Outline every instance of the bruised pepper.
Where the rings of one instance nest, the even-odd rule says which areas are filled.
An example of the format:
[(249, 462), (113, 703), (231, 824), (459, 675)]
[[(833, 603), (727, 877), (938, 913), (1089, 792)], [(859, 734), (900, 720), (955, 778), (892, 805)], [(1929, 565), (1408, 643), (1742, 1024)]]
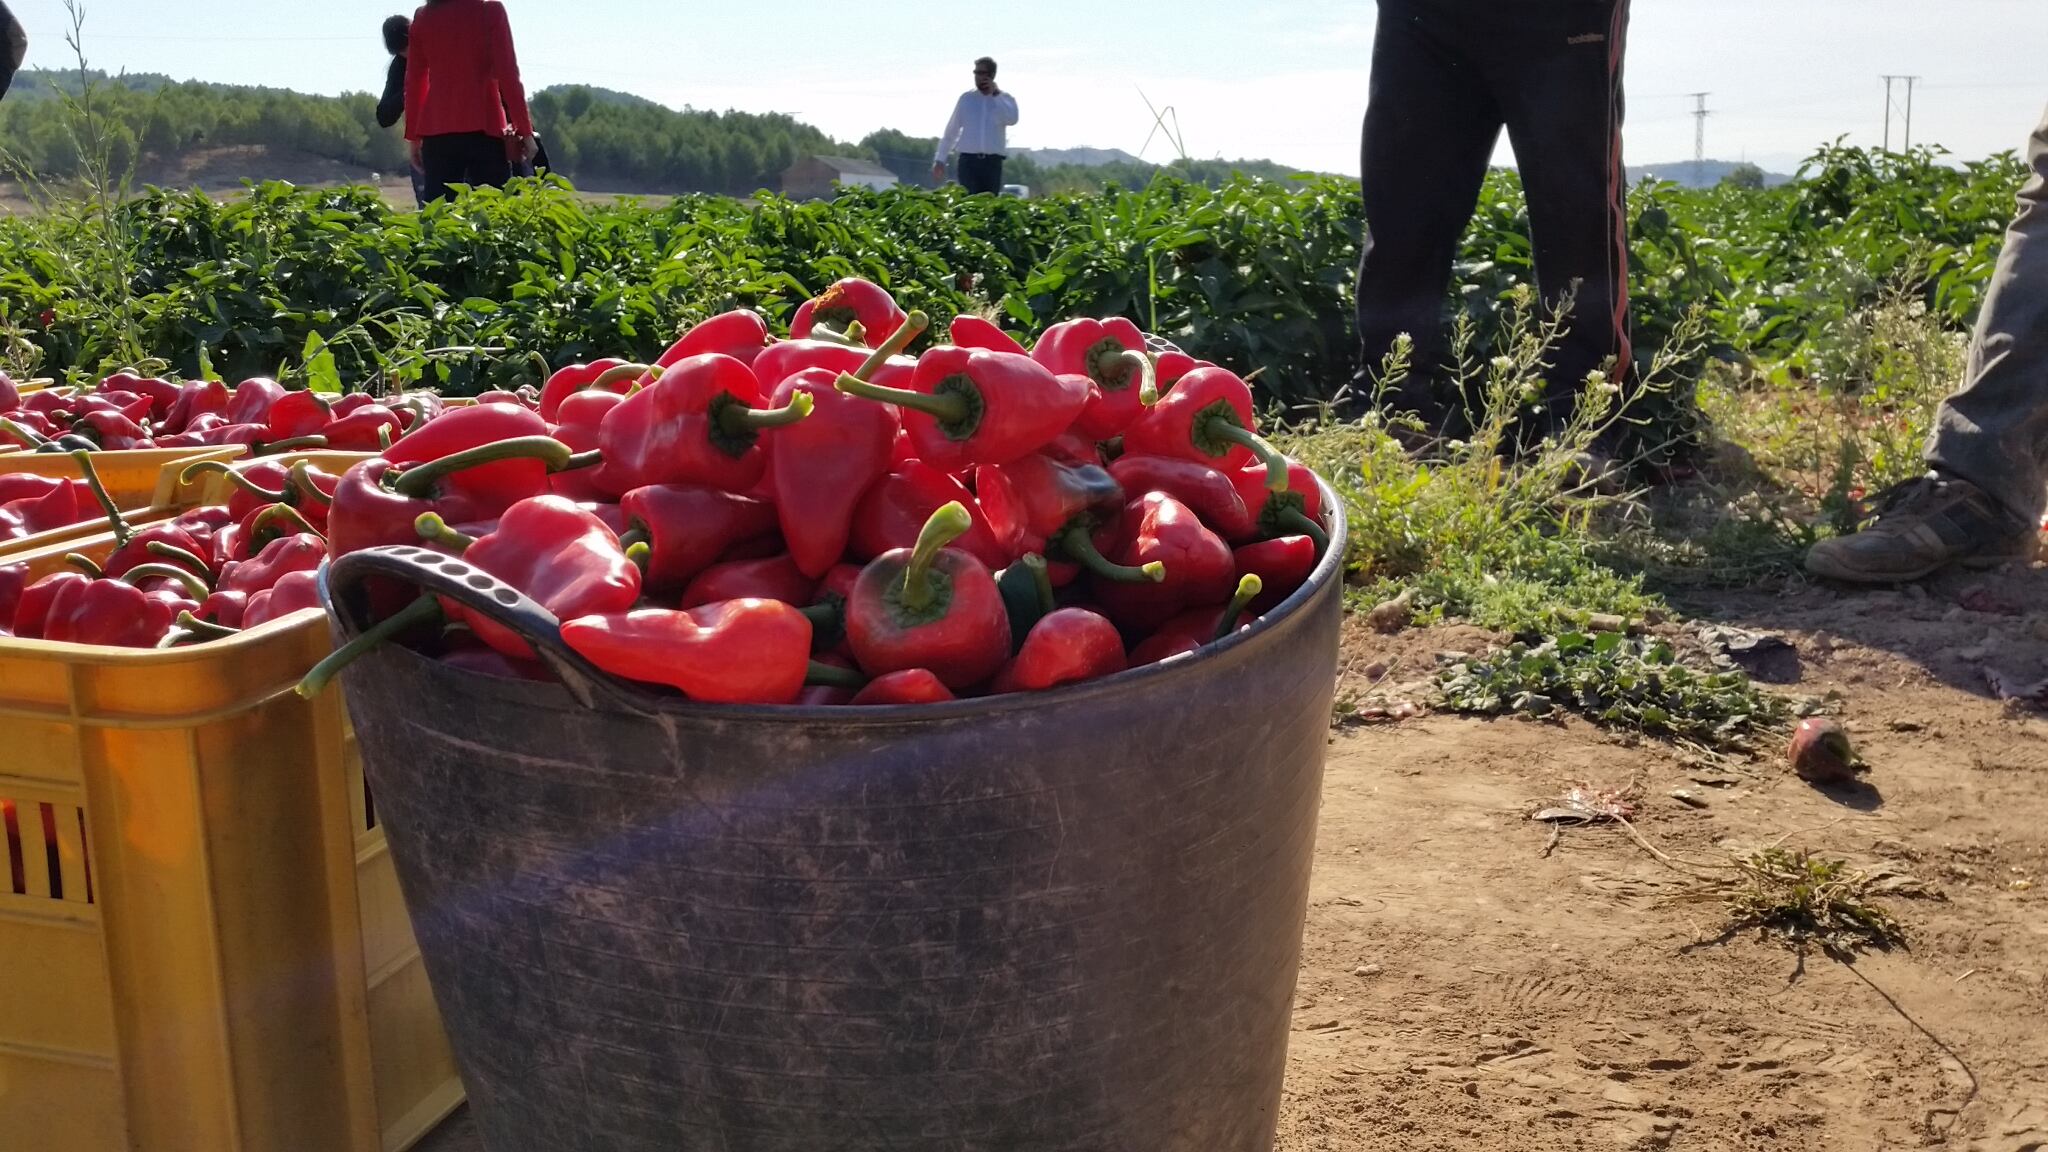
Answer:
[[(506, 510), (491, 533), (473, 539), (449, 527), (443, 518), (431, 511), (418, 517), (415, 527), (421, 538), (459, 554), (469, 563), (512, 586), (562, 619), (627, 612), (639, 598), (643, 575), (608, 526), (567, 498), (544, 494), (518, 502)], [(443, 598), (442, 607), (448, 618), (465, 622), (481, 641), (508, 656), (523, 659), (535, 658), (529, 644), (484, 614), (469, 612), (455, 601)]]
[(634, 394), (605, 414), (599, 427), (599, 446), (608, 486), (619, 494), (654, 484), (697, 484), (745, 493), (762, 479), (768, 462), (760, 444), (762, 431), (794, 424), (810, 414), (813, 402), (808, 394), (796, 393), (785, 407), (763, 411), (760, 388), (754, 373), (737, 359), (714, 353), (683, 360), (667, 369), (654, 384)]
[(1042, 449), (1066, 432), (1088, 402), (1086, 381), (1076, 377), (1060, 378), (1028, 357), (943, 345), (920, 356), (908, 388), (887, 387), (842, 374), (836, 386), (845, 393), (898, 406), (912, 443), (922, 460), (949, 473), (980, 465), (1005, 464)]
[(933, 512), (913, 549), (895, 549), (875, 559), (862, 572), (846, 608), (847, 639), (862, 670), (875, 677), (914, 668), (926, 669), (955, 692), (984, 681), (1000, 668), (1009, 654), (1010, 628), (1001, 595), (989, 570), (971, 555), (946, 546), (973, 527), (967, 508), (955, 501)]

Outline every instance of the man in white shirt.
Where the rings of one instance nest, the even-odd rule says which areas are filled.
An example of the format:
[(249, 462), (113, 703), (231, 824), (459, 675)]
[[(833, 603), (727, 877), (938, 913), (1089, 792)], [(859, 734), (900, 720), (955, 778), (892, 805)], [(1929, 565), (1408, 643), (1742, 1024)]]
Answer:
[(940, 141), (934, 158), (933, 179), (942, 184), (947, 178), (947, 157), (958, 149), (958, 180), (968, 193), (999, 193), (1003, 187), (1002, 171), (1007, 152), (1006, 129), (1019, 121), (1016, 98), (996, 87), (996, 62), (986, 56), (974, 62), (974, 89), (961, 94)]

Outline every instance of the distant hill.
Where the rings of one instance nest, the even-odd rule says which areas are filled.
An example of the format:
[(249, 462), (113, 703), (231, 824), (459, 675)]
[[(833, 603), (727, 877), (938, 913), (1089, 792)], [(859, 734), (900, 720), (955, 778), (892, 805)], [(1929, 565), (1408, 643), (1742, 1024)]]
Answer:
[(561, 97), (573, 91), (587, 92), (592, 100), (598, 103), (627, 108), (648, 108), (672, 111), (659, 102), (634, 94), (592, 85), (557, 84), (541, 89), (535, 96), (547, 95)]
[[(1696, 164), (1691, 161), (1678, 161), (1629, 167), (1626, 171), (1631, 184), (1647, 179), (1672, 182), (1686, 187), (1711, 187), (1717, 185), (1732, 172), (1743, 165), (1744, 161), (1706, 160)], [(1773, 187), (1792, 182), (1793, 176), (1766, 171), (1764, 177), (1766, 187)]]
[(1144, 163), (1140, 158), (1121, 149), (1109, 148), (1076, 147), (1061, 149), (1040, 149), (1022, 148), (1013, 150), (1015, 156), (1027, 158), (1040, 167), (1047, 168), (1069, 165), (1080, 167), (1098, 167), (1114, 164), (1126, 164), (1135, 165)]

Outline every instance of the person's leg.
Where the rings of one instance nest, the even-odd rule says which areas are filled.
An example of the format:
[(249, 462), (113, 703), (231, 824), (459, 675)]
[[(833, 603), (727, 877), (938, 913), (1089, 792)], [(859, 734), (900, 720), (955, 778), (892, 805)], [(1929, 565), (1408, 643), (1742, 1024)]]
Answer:
[(1941, 404), (1926, 455), (1931, 475), (1884, 494), (1876, 521), (1853, 535), (1824, 541), (1810, 549), (1805, 566), (1817, 575), (1848, 581), (1886, 583), (1917, 579), (1952, 564), (1987, 564), (2033, 554), (2045, 500), (2043, 454), (2048, 448), (2048, 117), (2030, 140), (2028, 159), (2033, 175), (2021, 192), (1974, 334), (1964, 385)]
[(1553, 316), (1569, 302), (1568, 327), (1551, 350), (1543, 412), (1528, 422), (1530, 432), (1558, 431), (1568, 420), (1588, 374), (1613, 362), (1612, 379), (1626, 385), (1631, 374), (1625, 177), (1621, 153), (1622, 73), (1629, 0), (1561, 0), (1548, 6), (1531, 6), (1522, 19), (1501, 22), (1505, 39), (1490, 57), (1530, 214), (1535, 270), (1542, 299)]
[(1985, 490), (2019, 518), (2038, 523), (2048, 496), (2048, 480), (2043, 473), (2043, 450), (2048, 447), (2048, 117), (2030, 140), (2028, 159), (2034, 175), (2020, 193), (2018, 213), (2009, 226), (1972, 343), (1965, 385), (1941, 405), (1927, 455), (1930, 466)]
[(503, 138), (485, 133), (475, 133), (466, 135), (467, 147), (466, 182), (474, 186), (504, 187), (511, 177), (511, 163), (506, 153)]
[(425, 202), (431, 202), (453, 198), (450, 184), (465, 183), (467, 156), (461, 135), (435, 135), (424, 137), (421, 142), (422, 178)]
[(993, 193), (1000, 190), (999, 185), (991, 186), (991, 168), (990, 157), (981, 154), (963, 155), (959, 159), (959, 179), (964, 190), (971, 194)]
[(1405, 380), (1388, 382), (1390, 407), (1415, 412), (1440, 428), (1448, 412), (1447, 398), (1432, 394), (1432, 382), (1444, 357), (1444, 308), (1453, 260), (1476, 203), (1501, 126), (1500, 114), (1476, 66), (1454, 44), (1452, 19), (1428, 0), (1381, 0), (1361, 146), (1362, 192), (1366, 226), (1358, 269), (1356, 308), (1361, 361), (1345, 411), (1356, 412), (1374, 403), (1385, 358), (1399, 335), (1408, 334), (1415, 347)]

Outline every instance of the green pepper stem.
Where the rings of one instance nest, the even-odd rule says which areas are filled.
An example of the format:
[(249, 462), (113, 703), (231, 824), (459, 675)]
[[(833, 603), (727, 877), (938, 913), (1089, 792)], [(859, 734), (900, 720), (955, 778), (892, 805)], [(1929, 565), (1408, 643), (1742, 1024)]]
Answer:
[(553, 370), (551, 365), (545, 356), (536, 351), (530, 351), (526, 357), (529, 363), (537, 367), (539, 382), (544, 385), (545, 381), (551, 377)]
[(603, 457), (601, 449), (593, 449), (572, 454), (561, 468), (550, 468), (551, 472), (562, 472), (597, 466), (603, 464)]
[(717, 418), (722, 432), (731, 435), (739, 435), (749, 432), (792, 425), (808, 417), (814, 409), (815, 400), (808, 392), (796, 392), (784, 407), (773, 409), (754, 409), (739, 403), (732, 403), (718, 409)]
[(928, 329), (930, 322), (929, 316), (921, 310), (913, 310), (907, 316), (903, 324), (879, 347), (874, 350), (863, 364), (851, 375), (863, 382), (871, 381), (875, 373), (887, 364), (890, 359), (906, 350), (911, 342)]
[(1314, 544), (1319, 558), (1329, 548), (1328, 532), (1300, 509), (1290, 507), (1279, 512), (1276, 517), (1278, 525), (1297, 534), (1308, 536)]
[(4, 431), (10, 436), (19, 441), (23, 446), (33, 448), (48, 442), (48, 438), (11, 419), (0, 418), (0, 431)]
[(437, 598), (430, 594), (424, 594), (409, 605), (385, 620), (373, 625), (352, 640), (336, 649), (312, 668), (294, 689), (302, 698), (313, 699), (321, 693), (338, 673), (359, 658), (409, 629), (439, 617), (441, 613)]
[(1139, 372), (1140, 385), (1138, 394), (1141, 405), (1148, 407), (1153, 406), (1159, 400), (1156, 369), (1153, 358), (1144, 353), (1126, 349), (1119, 357), (1119, 362), (1129, 364), (1136, 361), (1131, 370)]
[(284, 521), (299, 533), (311, 534), (324, 540), (324, 534), (310, 523), (303, 514), (289, 504), (277, 503), (263, 509), (250, 523), (249, 532), (252, 539), (279, 521)]
[(548, 436), (524, 436), (477, 446), (423, 463), (402, 472), (392, 484), (392, 492), (413, 499), (424, 499), (430, 496), (436, 483), (453, 473), (486, 464), (515, 459), (540, 459), (555, 471), (565, 466), (574, 454), (568, 446)]
[(177, 625), (201, 639), (221, 639), (237, 635), (241, 630), (197, 618), (189, 611), (182, 611), (176, 620)]
[(417, 517), (414, 524), (415, 530), (423, 540), (448, 548), (460, 555), (476, 542), (476, 537), (458, 531), (449, 526), (438, 513), (426, 512)]
[[(289, 471), (289, 479), (291, 483), (304, 498), (324, 507), (332, 504), (332, 496), (321, 489), (313, 482), (310, 474), (311, 466), (310, 462), (302, 460), (294, 463)], [(388, 431), (388, 424), (384, 426)]]
[(394, 441), (391, 426), (387, 423), (380, 423), (377, 430), (380, 451), (388, 450)]
[(827, 629), (836, 627), (841, 618), (841, 610), (838, 604), (823, 602), (799, 608), (799, 613), (808, 619), (815, 629)]
[(1161, 582), (1165, 577), (1164, 565), (1156, 560), (1137, 567), (1116, 563), (1103, 556), (1094, 543), (1087, 523), (1083, 521), (1071, 525), (1060, 533), (1057, 540), (1064, 553), (1073, 561), (1102, 578), (1124, 583)]
[(656, 369), (649, 365), (638, 363), (628, 363), (615, 366), (601, 373), (588, 384), (581, 387), (577, 391), (596, 389), (608, 390), (608, 386), (623, 380), (638, 380)]
[(1227, 417), (1219, 415), (1211, 418), (1206, 430), (1217, 439), (1234, 443), (1247, 448), (1265, 464), (1267, 471), (1266, 486), (1270, 491), (1285, 492), (1289, 487), (1288, 459), (1262, 437)]
[(207, 584), (192, 573), (174, 565), (159, 563), (149, 563), (136, 566), (123, 573), (120, 580), (131, 585), (139, 584), (141, 580), (153, 578), (167, 579), (181, 586), (194, 600), (203, 601), (210, 595), (211, 591)]
[(233, 487), (269, 502), (285, 501), (289, 495), (287, 491), (266, 489), (225, 462), (216, 460), (201, 460), (190, 465), (181, 472), (179, 478), (181, 484), (190, 483), (201, 474), (218, 474)]
[(848, 346), (858, 346), (861, 342), (854, 337), (850, 331), (843, 331), (823, 323), (814, 323), (808, 335), (811, 339)]
[(252, 454), (260, 455), (273, 454), (306, 449), (321, 449), (329, 446), (326, 436), (316, 434), (290, 438), (272, 442), (257, 441), (250, 446)]
[(1042, 614), (1049, 614), (1058, 608), (1055, 593), (1050, 580), (1049, 567), (1044, 556), (1037, 553), (1028, 553), (1016, 562), (1023, 565), (1032, 578), (1039, 608)]
[(203, 579), (210, 578), (212, 574), (211, 568), (206, 561), (191, 551), (161, 540), (153, 540), (146, 543), (146, 551), (153, 555), (162, 557), (169, 561), (182, 565)]
[(635, 541), (625, 547), (624, 554), (627, 560), (635, 565), (644, 574), (648, 569), (651, 563), (651, 549), (648, 543), (644, 541)]
[(103, 578), (104, 572), (100, 564), (91, 558), (75, 551), (64, 554), (63, 561), (94, 579)]
[(1232, 600), (1220, 618), (1211, 638), (1211, 642), (1219, 642), (1236, 632), (1238, 618), (1263, 591), (1263, 582), (1258, 575), (1249, 573), (1241, 577)]
[(932, 394), (877, 385), (842, 372), (833, 385), (839, 392), (924, 413), (949, 424), (965, 420), (969, 414), (969, 403), (965, 398), (950, 393)]
[(108, 493), (92, 461), (90, 451), (79, 449), (68, 454), (82, 471), (84, 479), (95, 498), (101, 506), (119, 545), (126, 545), (133, 536), (132, 529)]
[(619, 544), (622, 548), (629, 551), (636, 545), (647, 545), (652, 541), (649, 532), (643, 527), (637, 525), (618, 535)]
[(905, 607), (915, 612), (923, 611), (932, 603), (935, 593), (930, 576), (930, 568), (940, 551), (974, 527), (972, 517), (963, 504), (956, 499), (934, 511), (920, 531), (910, 559), (903, 572), (901, 598)]
[(857, 691), (866, 686), (868, 679), (856, 671), (813, 660), (809, 662), (805, 679), (806, 685), (840, 688)]

